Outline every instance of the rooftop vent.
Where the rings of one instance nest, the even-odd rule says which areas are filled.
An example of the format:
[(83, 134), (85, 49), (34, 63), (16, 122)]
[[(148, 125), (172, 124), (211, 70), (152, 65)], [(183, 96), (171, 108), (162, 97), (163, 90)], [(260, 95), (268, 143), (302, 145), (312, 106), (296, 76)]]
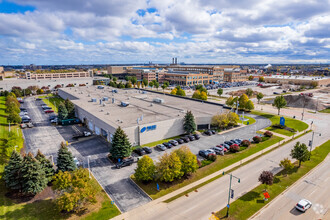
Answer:
[(109, 115), (111, 113), (107, 112), (106, 115)]

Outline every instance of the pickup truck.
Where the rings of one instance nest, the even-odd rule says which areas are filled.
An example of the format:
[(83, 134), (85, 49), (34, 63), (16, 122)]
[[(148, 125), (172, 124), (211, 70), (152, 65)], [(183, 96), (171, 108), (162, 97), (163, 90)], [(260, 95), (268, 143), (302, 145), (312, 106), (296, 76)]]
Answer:
[(83, 137), (87, 137), (92, 135), (91, 132), (85, 131), (82, 133), (80, 133), (72, 136), (74, 137), (72, 138), (77, 139)]

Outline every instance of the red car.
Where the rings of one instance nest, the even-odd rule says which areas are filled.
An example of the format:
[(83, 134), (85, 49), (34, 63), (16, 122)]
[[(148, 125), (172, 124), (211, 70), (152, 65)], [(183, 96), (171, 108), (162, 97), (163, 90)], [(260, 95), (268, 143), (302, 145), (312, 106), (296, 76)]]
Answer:
[(55, 111), (51, 109), (48, 109), (43, 112), (48, 113), (53, 113)]
[(259, 83), (259, 84), (256, 85), (258, 86), (263, 86), (263, 85)]

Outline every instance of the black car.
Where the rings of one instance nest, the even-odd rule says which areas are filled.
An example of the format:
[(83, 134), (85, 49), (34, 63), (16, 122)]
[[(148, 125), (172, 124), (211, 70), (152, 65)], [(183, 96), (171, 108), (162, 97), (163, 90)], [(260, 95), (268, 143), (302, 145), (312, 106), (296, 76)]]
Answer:
[(145, 150), (141, 148), (138, 148), (133, 151), (138, 154), (140, 156), (142, 156), (146, 154)]
[(186, 136), (181, 138), (185, 143), (187, 143), (191, 140)]
[(233, 142), (229, 141), (225, 141), (224, 143), (230, 146), (234, 144)]
[(182, 139), (176, 139), (176, 140), (179, 144), (183, 144), (184, 142), (184, 140)]
[(190, 141), (194, 141), (195, 139), (196, 138), (192, 135), (187, 135), (187, 137), (188, 137)]
[(194, 136), (196, 140), (199, 140), (200, 138), (201, 137), (197, 134), (192, 135)]
[(169, 142), (166, 142), (162, 143), (165, 147), (170, 148), (172, 148), (172, 144), (168, 143)]
[(142, 149), (148, 154), (152, 153), (152, 149), (148, 147), (143, 147)]
[(212, 134), (216, 134), (216, 131), (215, 130), (211, 130)]
[(36, 98), (36, 101), (41, 101), (43, 99), (40, 98)]
[(134, 161), (133, 157), (128, 157), (130, 158), (126, 158), (122, 160), (116, 164), (116, 168), (117, 168), (119, 169), (123, 167), (132, 165)]
[(239, 144), (237, 140), (232, 139), (232, 140), (229, 141), (233, 143), (235, 144)]
[(19, 109), (22, 111), (27, 111), (27, 109), (22, 107)]
[(50, 115), (49, 118), (50, 121), (55, 119), (57, 116), (55, 115)]
[(31, 119), (22, 119), (21, 123), (22, 122), (23, 123), (27, 123), (31, 121)]
[(208, 130), (203, 133), (206, 135), (211, 136), (213, 133), (209, 130)]

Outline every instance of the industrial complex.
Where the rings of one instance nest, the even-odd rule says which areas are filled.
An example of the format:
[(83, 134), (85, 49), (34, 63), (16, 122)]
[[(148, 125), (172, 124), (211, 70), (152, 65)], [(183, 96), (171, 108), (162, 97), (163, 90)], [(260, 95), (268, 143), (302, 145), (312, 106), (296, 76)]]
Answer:
[(133, 145), (140, 145), (180, 135), (184, 133), (183, 126), (183, 118), (188, 110), (194, 114), (198, 128), (209, 128), (212, 116), (223, 111), (221, 105), (196, 101), (189, 99), (184, 100), (181, 98), (162, 94), (143, 91), (136, 89), (123, 90), (100, 86), (85, 86), (87, 87), (67, 88), (63, 88), (59, 89), (58, 94), (64, 99), (68, 98), (75, 104), (77, 117), (87, 125), (89, 129), (96, 134), (105, 137), (109, 142), (119, 125), (125, 131)]

